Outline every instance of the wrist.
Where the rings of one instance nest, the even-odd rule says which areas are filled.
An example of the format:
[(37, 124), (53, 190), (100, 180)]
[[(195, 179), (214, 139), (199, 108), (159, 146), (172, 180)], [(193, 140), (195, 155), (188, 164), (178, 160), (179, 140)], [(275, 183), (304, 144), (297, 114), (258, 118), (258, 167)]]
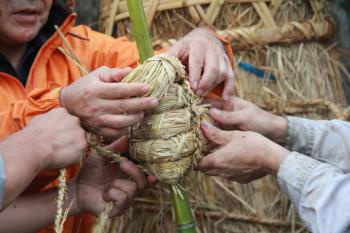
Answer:
[(283, 147), (271, 141), (268, 142), (270, 143), (266, 143), (266, 147), (265, 157), (263, 165), (263, 170), (268, 173), (272, 175), (277, 175), (279, 169), (282, 162), (286, 157), (289, 153), (289, 151)]
[(275, 142), (282, 145), (285, 144), (288, 132), (288, 122), (285, 116), (278, 116), (274, 115), (273, 120), (273, 125), (271, 133), (270, 131), (270, 136), (269, 138)]
[[(51, 157), (53, 150), (49, 144), (44, 142), (48, 139), (42, 140), (42, 136), (43, 132), (34, 127), (28, 126), (27, 127), (6, 139), (1, 147), (2, 153), (6, 154), (6, 153), (10, 154), (14, 153), (21, 154), (22, 159), (28, 158), (28, 162), (32, 161), (33, 168), (37, 171), (41, 171), (49, 166)], [(17, 148), (14, 152), (13, 148)]]

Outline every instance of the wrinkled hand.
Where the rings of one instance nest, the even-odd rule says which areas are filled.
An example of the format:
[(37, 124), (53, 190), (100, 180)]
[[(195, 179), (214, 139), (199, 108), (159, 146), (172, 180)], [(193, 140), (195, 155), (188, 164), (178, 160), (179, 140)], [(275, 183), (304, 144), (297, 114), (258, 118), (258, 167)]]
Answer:
[(214, 101), (208, 101), (213, 107), (210, 112), (213, 119), (219, 123), (223, 128), (228, 130), (237, 129), (244, 131), (253, 131), (263, 135), (274, 141), (278, 143), (284, 143), (286, 139), (288, 132), (288, 123), (285, 117), (275, 115), (269, 112), (265, 111), (261, 109), (257, 106), (252, 103), (237, 97), (232, 97), (227, 101), (216, 100)]
[(280, 165), (285, 156), (288, 154), (288, 151), (282, 147), (259, 134), (253, 132), (227, 131), (223, 131), (219, 129), (207, 122), (202, 122), (202, 131), (209, 140), (220, 146), (220, 148), (201, 159), (198, 164), (198, 169), (208, 175), (221, 177), (243, 183), (247, 183), (260, 178), (268, 174), (277, 174)]
[[(24, 130), (24, 131), (31, 135), (32, 143), (37, 148), (38, 152), (43, 154), (44, 156), (45, 165), (43, 169), (48, 168), (62, 168), (79, 162), (85, 154), (87, 149), (87, 143), (84, 130), (81, 128), (79, 118), (72, 116), (63, 108), (57, 108), (47, 113), (33, 118)], [(37, 143), (33, 142), (33, 141), (37, 141)]]
[(128, 127), (136, 123), (142, 119), (145, 111), (153, 108), (158, 105), (158, 100), (151, 97), (141, 97), (149, 91), (148, 85), (133, 83), (134, 84), (118, 83), (132, 70), (129, 68), (121, 69), (115, 68), (111, 69), (106, 67), (101, 67), (75, 82), (61, 91), (61, 105), (65, 108), (72, 114), (80, 118), (82, 122), (83, 127), (90, 131), (103, 136), (111, 136), (118, 137), (127, 133)]
[(220, 40), (210, 31), (206, 29), (200, 28), (194, 30), (172, 46), (168, 52), (171, 55), (178, 57), (187, 67), (189, 74), (189, 79), (192, 89), (200, 96), (204, 96), (215, 87), (224, 81), (225, 85), (223, 92), (223, 98), (227, 100), (234, 92), (234, 73), (228, 57)]
[[(123, 214), (132, 203), (136, 195), (145, 188), (155, 184), (155, 177), (149, 176), (148, 178), (136, 165), (129, 161), (123, 161), (119, 163), (113, 163), (94, 154), (90, 156), (84, 164), (80, 172), (74, 182), (75, 184), (77, 204), (80, 211), (77, 212), (86, 212), (98, 215), (103, 209), (106, 203), (112, 201), (114, 205), (110, 216), (118, 216)], [(109, 146), (109, 149), (116, 151), (123, 151), (127, 149), (127, 137), (124, 136)]]

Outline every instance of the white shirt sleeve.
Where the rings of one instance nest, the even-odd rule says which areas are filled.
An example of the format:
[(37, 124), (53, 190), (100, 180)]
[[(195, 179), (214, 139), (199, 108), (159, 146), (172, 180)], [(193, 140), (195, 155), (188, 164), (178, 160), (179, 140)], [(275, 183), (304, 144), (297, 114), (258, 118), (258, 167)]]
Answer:
[(341, 169), (346, 173), (350, 173), (350, 123), (348, 122), (338, 120), (324, 121), (318, 121), (295, 117), (287, 117), (288, 123), (288, 133), (286, 147), (291, 151), (296, 151), (321, 161), (328, 163)]
[(278, 172), (278, 182), (282, 190), (286, 193), (297, 209), (300, 216), (308, 229), (315, 233), (335, 233), (350, 232), (350, 174), (344, 174), (342, 170), (333, 166), (313, 159), (297, 152), (291, 152), (283, 161)]

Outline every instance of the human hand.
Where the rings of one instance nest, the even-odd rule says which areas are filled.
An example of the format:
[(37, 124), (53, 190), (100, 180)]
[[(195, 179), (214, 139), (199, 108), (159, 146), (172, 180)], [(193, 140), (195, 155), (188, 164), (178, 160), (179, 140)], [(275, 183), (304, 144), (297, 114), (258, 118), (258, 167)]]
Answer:
[(57, 108), (45, 114), (43, 114), (33, 118), (28, 125), (23, 131), (30, 137), (30, 144), (35, 147), (37, 154), (41, 154), (43, 156), (41, 160), (44, 162), (43, 169), (62, 168), (78, 163), (86, 153), (87, 147), (86, 135), (83, 129), (81, 128), (79, 118), (71, 115), (63, 108)]
[[(125, 160), (119, 163), (112, 163), (111, 161), (104, 159), (94, 153), (85, 162), (80, 172), (74, 181), (73, 189), (75, 189), (77, 202), (75, 208), (79, 208), (78, 213), (87, 212), (97, 215), (102, 211), (107, 202), (113, 202), (114, 206), (110, 214), (112, 216), (118, 216), (123, 214), (132, 203), (136, 195), (141, 191), (147, 187), (153, 186), (156, 182), (156, 178), (152, 176), (147, 176), (134, 164), (130, 161)], [(111, 150), (121, 152), (127, 149), (127, 136), (122, 137), (107, 148)]]
[(225, 85), (223, 92), (223, 97), (226, 101), (234, 92), (234, 82), (235, 76), (228, 57), (220, 40), (215, 36), (213, 32), (203, 28), (199, 28), (194, 30), (173, 45), (167, 53), (177, 57), (187, 66), (191, 87), (198, 96), (206, 96), (207, 93), (224, 81)]
[(243, 183), (247, 183), (260, 178), (268, 174), (276, 175), (280, 165), (283, 160), (289, 151), (259, 134), (253, 132), (227, 131), (223, 131), (210, 124), (209, 122), (204, 121), (202, 124), (202, 129), (205, 136), (211, 141), (220, 146), (220, 148), (201, 159), (198, 164), (198, 169), (208, 175), (221, 177)]
[(269, 112), (265, 111), (261, 109), (257, 106), (252, 103), (237, 97), (231, 97), (228, 101), (214, 100), (208, 101), (213, 107), (210, 112), (213, 119), (218, 123), (225, 129), (229, 130), (238, 129), (244, 131), (253, 131), (263, 135), (276, 142), (282, 144), (284, 143), (287, 137), (288, 131), (288, 123), (285, 117), (275, 115)]
[(79, 117), (84, 128), (98, 135), (118, 137), (127, 134), (128, 127), (136, 123), (142, 119), (145, 111), (153, 108), (158, 105), (158, 99), (151, 97), (141, 97), (149, 91), (149, 87), (144, 84), (130, 83), (118, 83), (132, 70), (129, 68), (121, 69), (115, 68), (111, 69), (106, 67), (101, 67), (75, 82), (61, 91), (61, 105), (65, 108), (73, 115)]

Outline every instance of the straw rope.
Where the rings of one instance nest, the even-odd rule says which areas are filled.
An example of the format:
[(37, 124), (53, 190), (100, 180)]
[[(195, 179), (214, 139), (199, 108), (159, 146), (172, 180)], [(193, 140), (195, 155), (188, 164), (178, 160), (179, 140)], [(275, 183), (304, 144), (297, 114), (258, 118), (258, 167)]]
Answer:
[(350, 107), (342, 107), (330, 101), (322, 99), (315, 99), (303, 100), (296, 102), (292, 101), (284, 102), (276, 98), (272, 98), (269, 100), (265, 101), (265, 104), (259, 106), (264, 109), (280, 115), (288, 114), (293, 115), (297, 114), (316, 113), (321, 114), (327, 112), (331, 113), (338, 119), (348, 121), (350, 120)]
[(335, 23), (331, 20), (329, 20), (318, 22), (311, 20), (301, 22), (290, 22), (286, 23), (279, 27), (260, 27), (254, 26), (246, 28), (240, 28), (227, 30), (223, 30), (217, 31), (217, 33), (232, 42), (232, 46), (234, 50), (240, 50), (254, 47), (255, 46), (261, 46), (278, 43), (286, 44), (290, 44), (298, 42), (311, 41), (327, 40), (331, 38), (335, 35)]

